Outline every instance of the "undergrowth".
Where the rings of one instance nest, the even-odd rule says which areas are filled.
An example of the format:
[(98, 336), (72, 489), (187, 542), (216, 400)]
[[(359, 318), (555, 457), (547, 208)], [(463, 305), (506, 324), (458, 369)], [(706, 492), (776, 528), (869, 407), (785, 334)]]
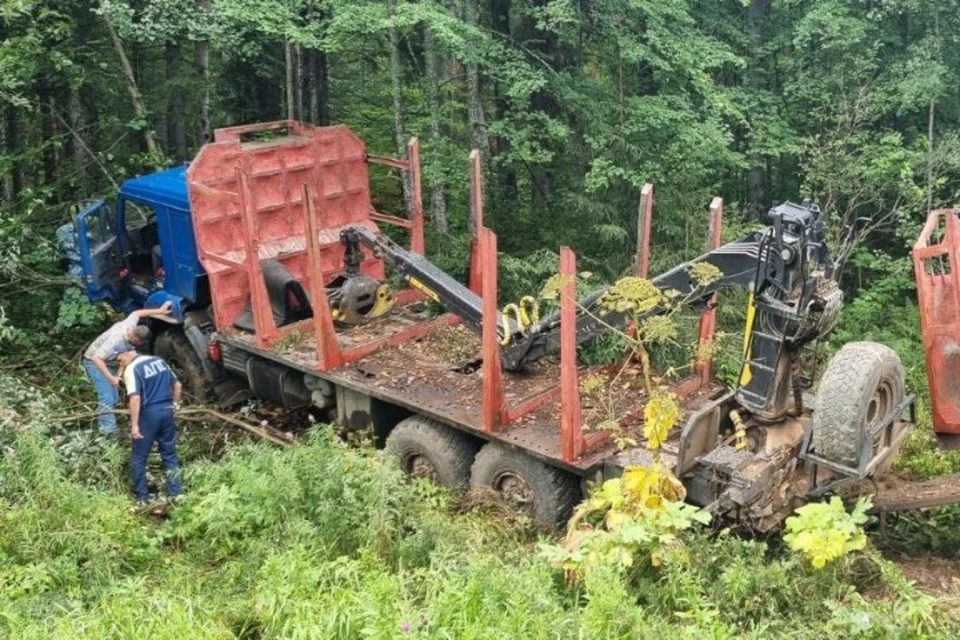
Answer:
[(407, 481), (377, 453), (345, 447), (320, 427), (304, 445), (282, 450), (256, 445), (234, 446), (220, 461), (195, 461), (187, 467), (187, 497), (166, 522), (130, 515), (125, 496), (71, 479), (49, 438), (38, 428), (5, 439), (0, 458), (0, 637), (21, 638), (693, 638), (950, 637), (957, 628), (953, 615), (907, 585), (896, 568), (870, 548), (815, 571), (803, 558), (760, 542), (704, 529), (683, 532), (684, 552), (671, 555), (660, 567), (631, 573), (614, 563), (593, 563), (576, 584), (566, 584), (562, 573), (535, 551), (538, 535), (524, 523), (456, 507), (454, 497), (427, 484)]

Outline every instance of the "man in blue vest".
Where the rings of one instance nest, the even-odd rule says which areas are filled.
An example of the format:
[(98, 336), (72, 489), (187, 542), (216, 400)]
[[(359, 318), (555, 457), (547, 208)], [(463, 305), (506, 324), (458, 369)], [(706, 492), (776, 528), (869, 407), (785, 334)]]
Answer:
[(175, 499), (181, 492), (179, 465), (176, 449), (176, 436), (174, 412), (179, 403), (182, 387), (180, 382), (164, 360), (156, 356), (140, 355), (135, 350), (127, 350), (116, 357), (123, 370), (123, 377), (130, 409), (132, 446), (131, 472), (135, 497), (138, 503), (147, 503), (148, 491), (146, 473), (147, 459), (156, 441), (166, 475), (166, 489), (169, 496)]

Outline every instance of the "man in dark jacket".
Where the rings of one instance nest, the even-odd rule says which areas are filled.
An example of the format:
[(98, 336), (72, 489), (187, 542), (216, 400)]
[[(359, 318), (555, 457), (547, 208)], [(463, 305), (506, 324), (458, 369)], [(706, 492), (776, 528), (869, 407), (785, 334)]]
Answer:
[(149, 499), (146, 474), (147, 459), (156, 441), (166, 475), (166, 491), (171, 498), (176, 498), (181, 492), (179, 463), (176, 450), (175, 408), (179, 405), (182, 385), (164, 360), (156, 356), (140, 355), (135, 350), (128, 350), (118, 355), (118, 362), (123, 368), (123, 378), (130, 410), (132, 446), (131, 473), (135, 497), (138, 503), (144, 503)]

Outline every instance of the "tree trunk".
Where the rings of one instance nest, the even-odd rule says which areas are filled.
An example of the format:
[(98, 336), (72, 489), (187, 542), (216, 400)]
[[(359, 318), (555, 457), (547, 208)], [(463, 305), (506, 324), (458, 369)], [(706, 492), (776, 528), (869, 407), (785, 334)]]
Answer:
[[(13, 206), (13, 198), (9, 195), (11, 190), (9, 182), (9, 176), (5, 174), (0, 174), (0, 206), (8, 206), (11, 210)], [(7, 130), (6, 123), (7, 112), (12, 107), (10, 107), (0, 110), (3, 116), (2, 126), (0, 126), (0, 149), (7, 150), (10, 148), (7, 140)]]
[(293, 46), (290, 41), (286, 41), (284, 46), (285, 56), (286, 84), (286, 116), (288, 120), (294, 120), (296, 115), (295, 110), (294, 65), (293, 54)]
[[(205, 38), (197, 41), (195, 50), (197, 74), (200, 80), (201, 87), (197, 127), (198, 146), (212, 139), (211, 138), (210, 103), (209, 48), (209, 41)], [(210, 9), (210, 0), (199, 0), (199, 7), (203, 16), (209, 15)]]
[(148, 152), (154, 159), (158, 160), (162, 158), (162, 154), (157, 144), (155, 134), (149, 123), (148, 113), (134, 75), (133, 69), (123, 47), (123, 44), (110, 19), (109, 14), (105, 12), (102, 16), (120, 62), (126, 85), (136, 116), (145, 123), (142, 134), (144, 143)]
[(18, 199), (24, 187), (22, 160), (18, 157), (22, 147), (22, 129), (18, 109), (12, 105), (8, 105), (6, 110), (7, 114), (6, 123), (6, 138), (10, 155), (15, 158), (10, 167), (10, 194), (12, 199)]
[[(440, 124), (440, 109), (438, 55), (435, 41), (429, 29), (424, 31), (424, 56), (430, 118), (430, 137), (435, 155), (439, 149), (441, 139)], [(436, 171), (431, 182), (431, 214), (436, 230), (445, 235), (449, 229), (446, 205), (445, 185), (442, 175)]]
[[(750, 49), (747, 57), (746, 80), (745, 84), (750, 91), (756, 94), (767, 90), (766, 64), (763, 48), (766, 44), (771, 0), (751, 0), (748, 10), (749, 45)], [(759, 218), (763, 217), (769, 207), (767, 187), (767, 175), (766, 158), (752, 149), (758, 143), (753, 139), (748, 159), (749, 165), (747, 176), (747, 213)]]
[(308, 51), (306, 74), (307, 76), (309, 115), (311, 122), (324, 126), (329, 124), (328, 90), (329, 91), (328, 65), (326, 53), (319, 49), (313, 49)]
[[(468, 59), (466, 64), (468, 115), (468, 124), (471, 146), (479, 150), (481, 155), (481, 159), (485, 162), (489, 159), (490, 151), (489, 140), (487, 135), (480, 89), (479, 72), (476, 62)], [(477, 0), (464, 0), (464, 22), (474, 27), (478, 27), (478, 19)]]
[(305, 79), (303, 54), (303, 50), (300, 44), (295, 44), (294, 48), (295, 88), (295, 92), (296, 114), (300, 119), (304, 119), (304, 85)]
[(314, 50), (315, 65), (312, 86), (315, 98), (316, 108), (314, 115), (315, 122), (326, 127), (330, 122), (329, 89), (329, 70), (327, 53), (322, 50)]
[[(401, 46), (399, 33), (392, 21), (395, 13), (395, 0), (387, 0), (388, 12), (391, 22), (389, 30), (392, 97), (394, 113), (394, 125), (398, 156), (402, 158), (406, 158), (406, 148), (407, 140), (403, 113), (402, 76), (403, 72), (400, 47)], [(401, 184), (408, 217), (412, 211), (412, 203), (411, 190), (405, 172), (401, 179)]]
[(306, 103), (308, 121), (318, 124), (319, 102), (319, 93), (317, 85), (317, 63), (318, 51), (314, 49), (309, 49), (306, 53), (306, 60), (305, 79), (307, 98)]
[[(306, 80), (305, 85), (307, 89), (307, 104), (311, 122), (324, 126), (329, 124), (328, 91), (329, 80), (328, 75), (328, 64), (326, 52), (320, 49), (311, 49), (307, 51)], [(308, 7), (308, 20), (312, 23), (318, 22), (326, 25), (330, 16), (325, 9), (317, 6), (311, 1)]]
[(69, 150), (72, 163), (72, 171), (76, 177), (71, 184), (78, 192), (85, 193), (87, 178), (85, 165), (86, 163), (82, 130), (84, 125), (83, 108), (78, 87), (71, 87), (68, 98), (68, 105), (67, 122), (70, 129)]
[[(516, 172), (513, 167), (503, 162), (498, 168), (496, 178), (497, 190), (497, 201), (501, 203), (506, 211), (516, 208), (517, 182)], [(504, 42), (512, 42), (512, 30), (510, 20), (511, 0), (491, 0), (490, 7), (492, 29), (501, 37)], [(510, 105), (503, 91), (494, 82), (493, 86), (495, 115), (494, 119), (503, 117), (508, 113)], [(509, 150), (509, 141), (502, 137), (495, 137), (491, 153), (503, 154)]]
[(168, 154), (172, 151), (177, 163), (184, 162), (187, 158), (187, 147), (183, 93), (177, 85), (180, 75), (180, 47), (175, 41), (167, 41), (165, 45), (166, 78), (167, 96), (166, 141)]
[(58, 166), (55, 117), (56, 119), (56, 102), (47, 83), (42, 81), (40, 91), (41, 107), (40, 112), (43, 165), (43, 183), (49, 187), (55, 184), (58, 172)]
[(933, 210), (933, 183), (934, 179), (933, 170), (934, 131), (935, 117), (935, 99), (932, 98), (929, 103), (928, 118), (927, 161), (927, 215)]

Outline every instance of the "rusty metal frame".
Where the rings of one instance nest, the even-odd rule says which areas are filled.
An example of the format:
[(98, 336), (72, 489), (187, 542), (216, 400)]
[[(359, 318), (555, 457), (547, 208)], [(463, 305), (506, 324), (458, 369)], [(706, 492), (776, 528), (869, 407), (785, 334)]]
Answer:
[(579, 458), (585, 449), (582, 434), (582, 417), (578, 374), (576, 328), (576, 258), (574, 252), (568, 247), (560, 247), (560, 258), (561, 292), (560, 291), (561, 321), (560, 419), (561, 437), (561, 457), (564, 461), (571, 462)]
[[(698, 376), (701, 388), (707, 386), (714, 377), (712, 347), (716, 335), (717, 296), (715, 292), (707, 303), (707, 309), (701, 313), (699, 327), (698, 352), (695, 370)], [(714, 197), (710, 205), (708, 223), (708, 239), (707, 250), (712, 250), (720, 247), (722, 242), (723, 202), (722, 198)]]
[[(311, 297), (313, 301), (314, 313), (312, 320), (305, 320), (290, 326), (290, 333), (312, 323), (317, 345), (316, 357), (318, 370), (326, 371), (359, 360), (382, 348), (422, 337), (438, 328), (459, 323), (461, 319), (451, 314), (446, 314), (428, 322), (420, 323), (391, 335), (362, 344), (352, 349), (341, 349), (322, 281), (322, 273), (316, 210), (311, 186), (303, 183), (302, 187), (304, 214), (307, 220), (309, 265)], [(418, 299), (417, 292), (411, 289), (405, 289), (397, 294), (399, 304), (408, 304)]]
[(214, 142), (241, 141), (242, 135), (252, 133), (260, 133), (285, 129), (292, 135), (300, 135), (301, 131), (301, 123), (295, 120), (281, 120), (279, 121), (265, 122), (218, 128), (214, 132)]
[(490, 229), (482, 228), (479, 234), (480, 259), (483, 263), (482, 275), (483, 322), (482, 326), (483, 428), (486, 433), (495, 433), (505, 424), (505, 397), (502, 382), (501, 360), (498, 329), (500, 315), (497, 304), (497, 237)]
[[(347, 350), (341, 349), (327, 300), (323, 280), (319, 221), (316, 209), (316, 197), (310, 184), (301, 184), (301, 204), (306, 222), (306, 267), (314, 313), (313, 318), (278, 328), (274, 320), (260, 261), (260, 231), (258, 227), (250, 176), (252, 170), (248, 158), (242, 157), (236, 171), (238, 203), (242, 220), (242, 239), (246, 257), (243, 263), (204, 251), (204, 257), (219, 264), (241, 270), (246, 276), (255, 331), (255, 345), (261, 349), (268, 349), (280, 339), (295, 332), (312, 329), (316, 339), (317, 368), (325, 371), (360, 359), (381, 348), (421, 337), (439, 327), (457, 324), (461, 319), (449, 314), (425, 323), (418, 324), (393, 334)], [(411, 250), (422, 254), (425, 248), (418, 140), (414, 137), (408, 145), (409, 161), (367, 156), (368, 160), (400, 168), (408, 172), (412, 191), (412, 211), (409, 219), (387, 216), (371, 211), (371, 219), (405, 227), (411, 231)], [(293, 120), (217, 129), (217, 141), (239, 141), (242, 134), (287, 129), (293, 136), (301, 133), (300, 124)], [(412, 288), (397, 292), (397, 302), (403, 306), (422, 299), (422, 294)], [(208, 193), (217, 191), (201, 185)], [(284, 199), (292, 201), (288, 193)]]
[[(956, 390), (958, 385), (956, 352), (960, 337), (960, 210), (932, 210), (912, 250), (927, 376), (930, 388), (933, 429), (938, 435), (960, 434), (960, 402)], [(925, 262), (934, 258), (945, 258), (949, 266), (949, 273), (937, 274), (926, 273)], [(931, 237), (942, 219), (946, 230), (941, 242), (931, 245)]]
[(411, 209), (408, 213), (408, 219), (371, 210), (370, 217), (375, 221), (401, 227), (410, 230), (410, 251), (421, 255), (425, 255), (425, 237), (420, 158), (420, 147), (418, 138), (414, 137), (407, 143), (407, 160), (377, 155), (367, 154), (366, 162), (403, 170), (407, 175), (408, 186), (411, 192)]
[(259, 250), (260, 244), (252, 193), (249, 181), (249, 167), (245, 157), (237, 170), (237, 177), (240, 188), (240, 206), (244, 224), (243, 236), (246, 258), (245, 268), (251, 297), (251, 309), (254, 322), (256, 343), (259, 348), (268, 348), (279, 336), (271, 308), (260, 261)]
[[(583, 434), (576, 338), (576, 254), (568, 247), (560, 247), (562, 286), (560, 308), (561, 321), (560, 379), (545, 389), (509, 407), (502, 368), (499, 329), (497, 235), (483, 225), (483, 179), (479, 152), (470, 153), (470, 173), (473, 234), (470, 261), (470, 287), (481, 295), (483, 301), (482, 348), (482, 430), (489, 435), (504, 431), (513, 422), (558, 401), (559, 450), (555, 454), (561, 462), (574, 464), (592, 449), (611, 440), (608, 432)], [(383, 348), (418, 339), (440, 328), (461, 323), (461, 319), (449, 313), (350, 348), (341, 345), (326, 296), (322, 270), (321, 218), (316, 209), (324, 203), (309, 183), (301, 185), (300, 201), (306, 221), (306, 274), (314, 310), (313, 318), (278, 328), (275, 324), (259, 258), (260, 238), (251, 186), (250, 165), (244, 158), (237, 170), (238, 199), (246, 258), (243, 264), (213, 254), (206, 257), (246, 272), (254, 318), (256, 348), (267, 350), (282, 336), (311, 329), (316, 339), (316, 369), (326, 372), (364, 358)], [(409, 219), (370, 212), (371, 219), (404, 227), (411, 231), (411, 251), (424, 252), (422, 199), (418, 141), (413, 139), (408, 147), (409, 160), (397, 160), (367, 155), (366, 160), (408, 171), (413, 198)], [(650, 232), (652, 228), (653, 186), (648, 184), (642, 189), (638, 225), (638, 241), (635, 268), (638, 275), (645, 276), (649, 268)], [(678, 385), (678, 392), (685, 396), (708, 384), (712, 375), (712, 362), (698, 363), (697, 376)], [(723, 201), (716, 197), (710, 207), (710, 246), (720, 246)], [(711, 308), (701, 316), (700, 344), (713, 339), (716, 310)], [(397, 293), (397, 303), (403, 305), (419, 300), (419, 292), (407, 288)], [(263, 131), (263, 127), (240, 127), (225, 134), (237, 137), (247, 131)], [(274, 123), (274, 128), (290, 127), (290, 123)]]

